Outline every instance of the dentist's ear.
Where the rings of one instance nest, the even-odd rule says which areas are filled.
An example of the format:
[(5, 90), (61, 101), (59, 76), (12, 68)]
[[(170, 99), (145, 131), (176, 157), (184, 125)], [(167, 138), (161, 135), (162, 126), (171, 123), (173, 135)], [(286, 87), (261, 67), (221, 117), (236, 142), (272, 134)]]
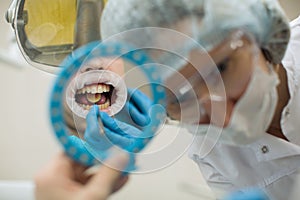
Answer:
[(274, 64), (273, 66), (277, 74), (279, 72), (280, 68), (280, 67), (284, 67), (280, 64), (275, 64), (277, 65)]

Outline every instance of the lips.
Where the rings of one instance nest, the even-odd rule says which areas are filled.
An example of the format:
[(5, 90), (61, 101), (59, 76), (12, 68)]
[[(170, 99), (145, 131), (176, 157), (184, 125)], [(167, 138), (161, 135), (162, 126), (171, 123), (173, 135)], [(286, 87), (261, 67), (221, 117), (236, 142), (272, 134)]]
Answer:
[(93, 71), (86, 72), (76, 76), (70, 83), (67, 89), (66, 94), (66, 98), (67, 104), (73, 113), (81, 117), (85, 118), (91, 108), (95, 105), (97, 105), (101, 111), (108, 113), (110, 116), (114, 115), (122, 109), (126, 102), (127, 96), (127, 89), (125, 83), (120, 76), (110, 71), (104, 70), (91, 70)]

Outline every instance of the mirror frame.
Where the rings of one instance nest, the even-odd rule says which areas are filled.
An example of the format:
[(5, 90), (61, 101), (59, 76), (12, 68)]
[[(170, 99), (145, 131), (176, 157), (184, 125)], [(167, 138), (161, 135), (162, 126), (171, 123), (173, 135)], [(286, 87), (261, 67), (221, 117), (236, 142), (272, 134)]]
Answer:
[[(82, 58), (91, 59), (98, 57), (118, 57), (132, 63), (141, 69), (148, 79), (153, 98), (153, 105), (158, 105), (165, 106), (165, 91), (161, 88), (162, 82), (159, 76), (156, 75), (155, 66), (154, 62), (142, 51), (139, 49), (133, 48), (125, 44), (93, 42), (74, 51), (71, 57), (66, 58), (62, 65), (63, 69), (57, 78), (52, 89), (50, 107), (50, 117), (53, 128), (57, 138), (63, 146), (66, 153), (76, 161), (86, 166), (91, 166), (99, 163), (99, 161), (86, 149), (79, 148), (69, 137), (71, 135), (66, 127), (64, 116), (64, 92), (71, 77), (75, 75), (80, 68), (83, 62), (84, 62)], [(159, 107), (156, 109), (154, 108), (150, 114), (151, 121), (149, 125), (143, 130), (144, 134), (148, 138), (138, 138), (135, 143), (134, 143), (125, 150), (134, 156), (135, 152), (135, 149), (143, 147), (146, 139), (148, 141), (153, 138), (155, 130), (158, 130), (165, 115), (165, 111)]]

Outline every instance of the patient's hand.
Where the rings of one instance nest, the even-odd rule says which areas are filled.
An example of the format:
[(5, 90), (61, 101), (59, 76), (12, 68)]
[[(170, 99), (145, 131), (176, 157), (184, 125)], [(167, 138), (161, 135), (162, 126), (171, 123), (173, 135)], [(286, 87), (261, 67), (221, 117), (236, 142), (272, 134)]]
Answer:
[[(85, 174), (86, 168), (74, 162), (64, 154), (62, 153), (58, 155), (36, 175), (35, 181), (36, 185), (35, 194), (37, 200), (88, 200), (105, 200), (114, 192), (118, 190), (127, 182), (128, 178), (127, 176), (122, 176), (120, 172), (103, 165), (98, 170), (92, 177)], [(128, 160), (126, 154), (121, 154), (108, 161), (114, 166), (118, 166), (118, 169), (123, 169), (126, 167)]]

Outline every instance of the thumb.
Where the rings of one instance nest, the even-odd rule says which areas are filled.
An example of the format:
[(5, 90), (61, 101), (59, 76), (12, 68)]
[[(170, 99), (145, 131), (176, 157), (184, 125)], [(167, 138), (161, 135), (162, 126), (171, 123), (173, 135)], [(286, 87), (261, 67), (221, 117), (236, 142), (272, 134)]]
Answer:
[(122, 152), (116, 156), (112, 158), (109, 159), (106, 164), (102, 165), (100, 169), (98, 171), (91, 179), (86, 186), (86, 192), (88, 192), (89, 196), (94, 198), (91, 199), (106, 199), (113, 191), (118, 180), (120, 179), (122, 172), (118, 171), (119, 170), (125, 169), (126, 166), (129, 161), (129, 157), (126, 153)]

